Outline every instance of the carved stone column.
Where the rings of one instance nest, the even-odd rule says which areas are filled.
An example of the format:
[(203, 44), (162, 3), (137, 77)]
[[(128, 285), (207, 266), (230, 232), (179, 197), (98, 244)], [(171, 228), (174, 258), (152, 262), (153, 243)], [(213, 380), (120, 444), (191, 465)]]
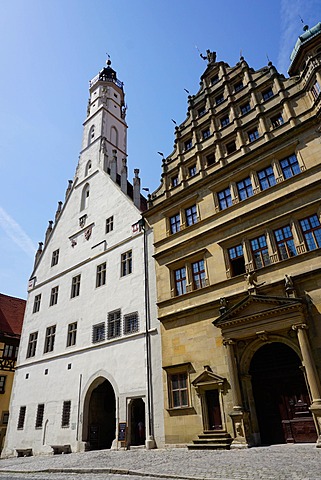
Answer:
[(297, 324), (292, 326), (292, 329), (297, 332), (298, 340), (302, 356), (303, 364), (304, 365), (307, 379), (312, 398), (312, 403), (310, 409), (316, 421), (316, 425), (318, 436), (317, 443), (317, 447), (321, 448), (321, 386), (320, 381), (314, 360), (312, 354), (310, 343), (306, 331), (309, 327), (305, 324)]
[(237, 448), (248, 447), (248, 443), (246, 438), (245, 429), (245, 421), (247, 421), (247, 415), (244, 411), (242, 404), (242, 400), (239, 380), (237, 367), (234, 352), (234, 346), (235, 342), (231, 339), (227, 339), (222, 342), (226, 348), (227, 352), (227, 357), (230, 380), (231, 389), (233, 402), (233, 411), (229, 413), (233, 423), (234, 439), (231, 445), (231, 448)]

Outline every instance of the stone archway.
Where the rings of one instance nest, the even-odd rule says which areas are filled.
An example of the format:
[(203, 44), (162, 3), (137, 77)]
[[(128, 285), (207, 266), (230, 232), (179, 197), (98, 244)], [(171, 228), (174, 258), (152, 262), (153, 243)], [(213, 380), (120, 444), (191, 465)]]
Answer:
[(106, 449), (111, 448), (112, 443), (116, 436), (116, 400), (114, 390), (110, 382), (102, 377), (98, 377), (89, 388), (86, 395), (84, 405), (83, 441), (86, 441), (86, 448), (91, 450)]
[(273, 444), (291, 442), (315, 442), (317, 437), (312, 416), (309, 410), (310, 402), (309, 395), (301, 365), (301, 360), (293, 349), (281, 342), (273, 342), (261, 346), (254, 354), (250, 363), (249, 372), (251, 376), (252, 389), (261, 441), (261, 444)]

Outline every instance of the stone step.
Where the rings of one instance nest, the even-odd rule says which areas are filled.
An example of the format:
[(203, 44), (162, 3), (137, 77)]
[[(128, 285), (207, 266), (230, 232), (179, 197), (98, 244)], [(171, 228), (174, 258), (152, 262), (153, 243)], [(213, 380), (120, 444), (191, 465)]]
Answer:
[(231, 439), (231, 438), (230, 434), (226, 433), (205, 433), (198, 435), (198, 438), (203, 439)]
[(224, 443), (202, 443), (198, 444), (194, 443), (192, 444), (187, 444), (187, 448), (190, 450), (205, 449), (210, 450), (223, 449), (225, 450), (230, 449), (230, 444)]

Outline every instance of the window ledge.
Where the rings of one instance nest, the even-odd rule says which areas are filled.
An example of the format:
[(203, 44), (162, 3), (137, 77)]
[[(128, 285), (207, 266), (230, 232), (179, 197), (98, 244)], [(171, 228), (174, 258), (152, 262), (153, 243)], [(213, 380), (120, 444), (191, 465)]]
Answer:
[(166, 410), (170, 416), (175, 416), (192, 414), (196, 414), (196, 411), (194, 407), (192, 406), (183, 406), (185, 407), (167, 408)]

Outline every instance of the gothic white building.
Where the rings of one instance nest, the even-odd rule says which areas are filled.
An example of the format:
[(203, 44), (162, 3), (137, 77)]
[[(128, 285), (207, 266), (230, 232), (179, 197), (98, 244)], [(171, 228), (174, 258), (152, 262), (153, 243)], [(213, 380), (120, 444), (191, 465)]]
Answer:
[(163, 445), (163, 406), (161, 374), (160, 335), (156, 313), (155, 274), (151, 272), (152, 232), (140, 219), (146, 203), (140, 192), (140, 180), (136, 169), (132, 186), (127, 180), (125, 107), (123, 86), (108, 60), (106, 67), (90, 82), (90, 97), (83, 133), (82, 148), (74, 180), (69, 182), (64, 205), (59, 201), (55, 222), (49, 222), (44, 245), (40, 244), (29, 286), (29, 292), (10, 409), (10, 416), (3, 456), (84, 450), (146, 444), (148, 448)]

